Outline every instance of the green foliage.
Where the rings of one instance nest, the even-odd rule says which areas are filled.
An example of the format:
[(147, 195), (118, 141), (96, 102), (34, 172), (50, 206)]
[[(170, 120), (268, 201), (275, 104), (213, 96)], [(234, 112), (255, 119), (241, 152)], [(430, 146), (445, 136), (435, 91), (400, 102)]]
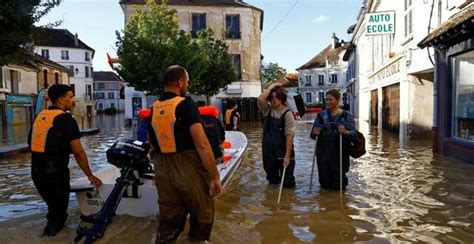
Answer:
[(263, 66), (262, 71), (262, 78), (265, 83), (272, 82), (277, 80), (287, 75), (287, 73), (286, 69), (283, 68), (278, 65), (278, 63), (270, 63), (268, 64)]
[[(55, 0), (4, 0), (0, 5), (0, 66), (12, 63), (20, 64), (24, 62), (32, 56), (27, 52), (32, 48), (31, 44), (35, 38), (35, 30), (34, 23), (38, 22), (43, 17), (53, 8), (59, 5), (61, 1)], [(62, 22), (59, 21), (52, 23), (45, 26), (50, 28), (58, 25)]]
[(219, 89), (233, 81), (235, 77), (225, 43), (212, 38), (212, 30), (205, 30), (198, 33), (199, 38), (193, 40), (189, 34), (179, 30), (176, 12), (168, 9), (166, 1), (158, 5), (152, 0), (148, 0), (146, 4), (146, 10), (137, 10), (131, 17), (123, 32), (117, 32), (117, 54), (120, 61), (117, 71), (124, 79), (139, 90), (145, 90), (157, 95), (163, 90), (162, 75), (166, 68), (177, 63), (187, 69), (190, 78), (189, 91), (196, 94), (210, 96), (217, 94)]

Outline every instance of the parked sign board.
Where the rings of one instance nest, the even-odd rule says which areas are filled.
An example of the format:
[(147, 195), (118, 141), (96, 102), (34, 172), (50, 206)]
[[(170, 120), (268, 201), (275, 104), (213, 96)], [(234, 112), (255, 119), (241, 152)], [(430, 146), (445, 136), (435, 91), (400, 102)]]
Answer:
[(366, 35), (370, 36), (371, 35), (384, 35), (395, 34), (395, 12), (393, 11), (390, 11), (386, 12), (381, 12), (367, 13), (365, 16), (365, 21)]

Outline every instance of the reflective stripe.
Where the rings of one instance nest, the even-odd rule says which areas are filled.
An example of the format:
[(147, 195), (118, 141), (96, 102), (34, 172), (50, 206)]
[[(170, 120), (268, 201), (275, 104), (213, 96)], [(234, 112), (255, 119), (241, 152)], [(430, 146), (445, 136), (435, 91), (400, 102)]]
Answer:
[(56, 109), (50, 110), (44, 110), (39, 113), (34, 123), (32, 128), (31, 147), (31, 152), (41, 153), (45, 153), (46, 142), (49, 131), (53, 126), (54, 119), (59, 115), (66, 113), (62, 110)]
[(154, 130), (161, 152), (162, 153), (176, 153), (177, 151), (176, 142), (174, 132), (174, 127), (176, 120), (175, 111), (176, 113), (176, 108), (185, 98), (177, 96), (171, 99), (164, 101), (156, 101), (153, 105), (153, 115), (151, 124)]

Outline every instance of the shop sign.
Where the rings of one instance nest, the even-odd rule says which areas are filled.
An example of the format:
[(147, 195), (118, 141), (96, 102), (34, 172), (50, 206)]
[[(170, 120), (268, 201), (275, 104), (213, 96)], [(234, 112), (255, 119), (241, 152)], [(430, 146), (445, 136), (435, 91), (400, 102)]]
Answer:
[(391, 11), (387, 12), (381, 12), (367, 13), (365, 16), (365, 22), (366, 34), (367, 36), (380, 35), (386, 35), (395, 34), (395, 13), (394, 11)]

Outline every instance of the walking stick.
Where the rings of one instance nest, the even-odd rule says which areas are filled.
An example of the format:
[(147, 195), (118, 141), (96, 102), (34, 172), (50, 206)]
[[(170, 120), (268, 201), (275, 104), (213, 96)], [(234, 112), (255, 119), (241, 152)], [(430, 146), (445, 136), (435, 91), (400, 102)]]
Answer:
[(316, 135), (315, 140), (315, 145), (313, 157), (313, 161), (311, 173), (310, 184), (310, 190), (311, 190), (313, 178), (315, 163), (317, 159), (316, 155), (318, 139), (318, 135)]
[(339, 133), (340, 137), (339, 140), (340, 138), (339, 142), (340, 140), (339, 146), (340, 144), (340, 150), (339, 154), (340, 158), (340, 194), (342, 197), (342, 189), (343, 189), (342, 185), (343, 181), (342, 176), (343, 172), (342, 167), (342, 133)]
[(280, 202), (281, 196), (283, 185), (285, 175), (287, 166), (285, 165), (284, 164), (284, 168), (281, 182), (279, 192), (277, 203), (279, 204)]

